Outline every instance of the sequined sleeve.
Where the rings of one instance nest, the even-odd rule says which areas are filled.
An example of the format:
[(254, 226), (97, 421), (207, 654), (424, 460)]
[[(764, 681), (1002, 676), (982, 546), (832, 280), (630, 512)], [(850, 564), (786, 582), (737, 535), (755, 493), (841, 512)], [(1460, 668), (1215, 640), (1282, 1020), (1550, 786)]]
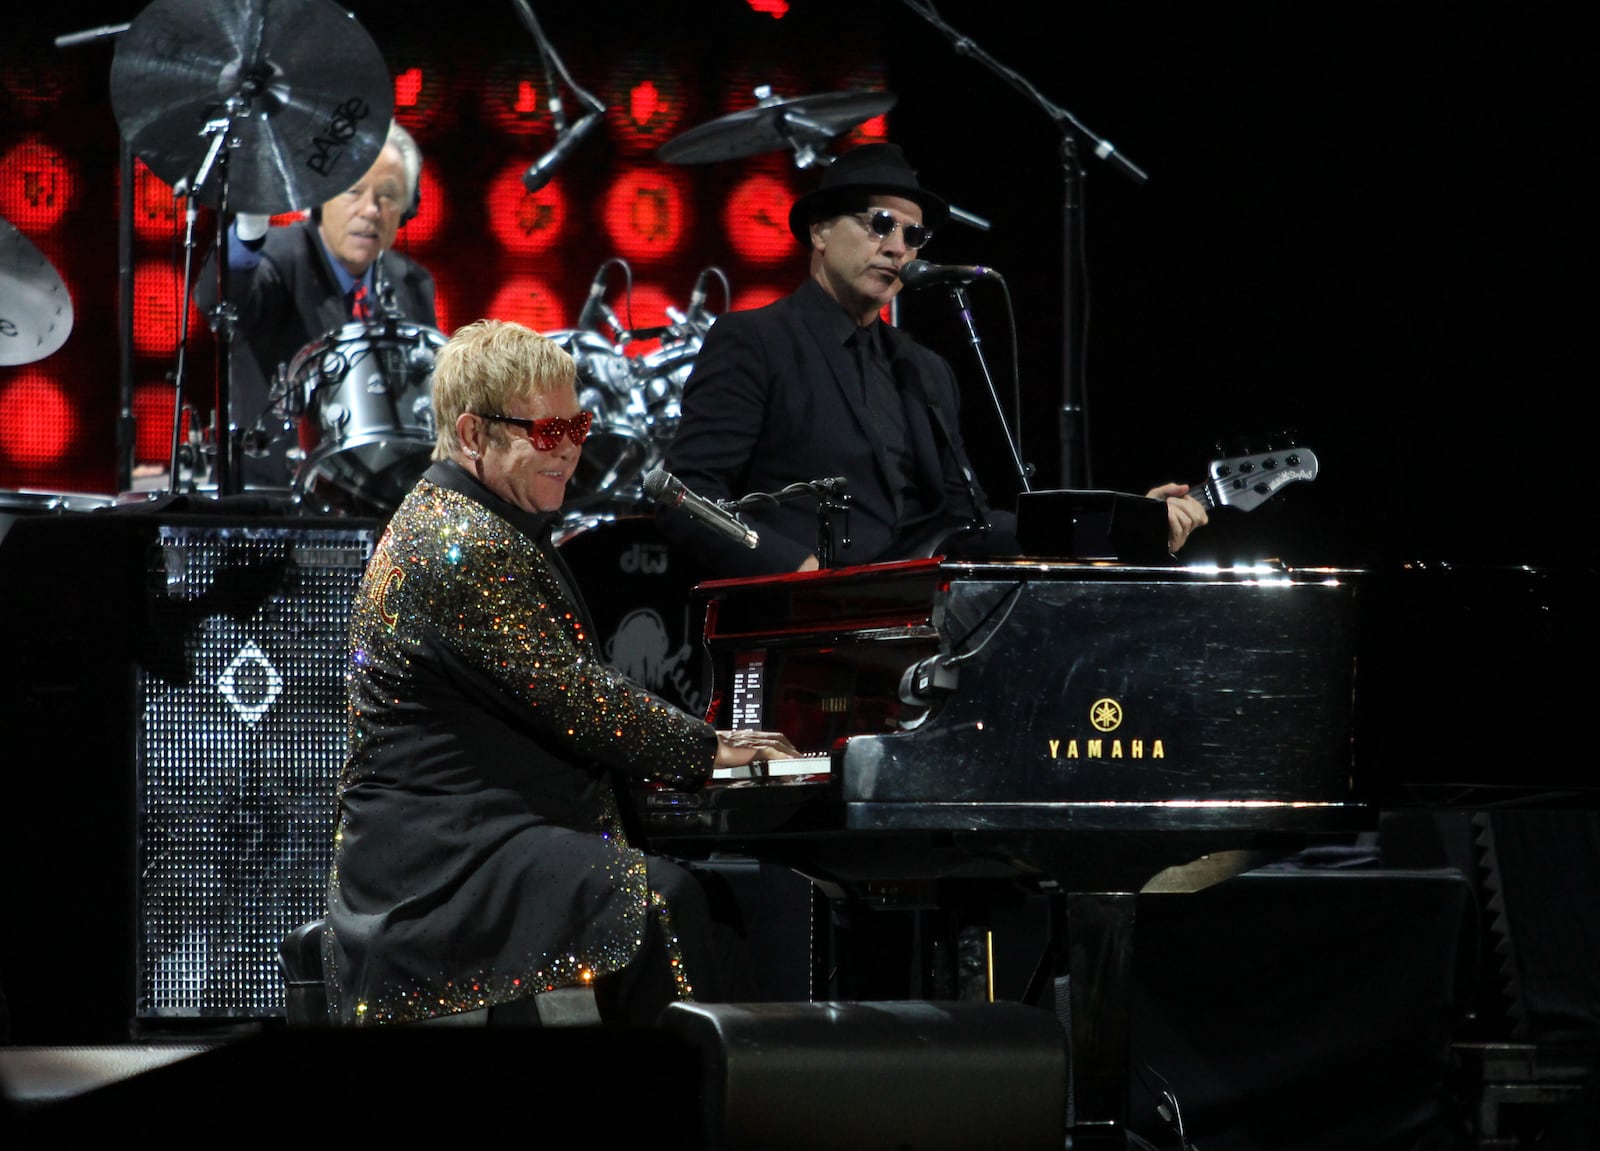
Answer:
[(552, 747), (577, 761), (593, 761), (623, 772), (683, 783), (703, 780), (709, 773), (717, 742), (714, 730), (603, 664), (557, 574), (533, 539), (468, 497), (424, 481), (396, 513), (370, 566), (354, 626), (384, 628), (401, 646), (419, 650), (425, 637), (438, 639), (525, 708)]

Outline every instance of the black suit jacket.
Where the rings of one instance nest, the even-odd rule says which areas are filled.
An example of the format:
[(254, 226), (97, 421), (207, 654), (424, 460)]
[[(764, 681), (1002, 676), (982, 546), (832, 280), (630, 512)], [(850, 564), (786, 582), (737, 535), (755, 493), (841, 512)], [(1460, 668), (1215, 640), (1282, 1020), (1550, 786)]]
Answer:
[[(764, 308), (721, 315), (708, 332), (684, 391), (680, 427), (665, 452), (663, 466), (697, 494), (709, 499), (732, 499), (757, 491), (774, 492), (796, 482), (843, 476), (853, 503), (848, 518), (849, 548), (836, 545), (835, 564), (862, 564), (928, 551), (921, 542), (942, 527), (987, 520), (1008, 540), (1015, 526), (1009, 514), (990, 512), (960, 438), (957, 381), (949, 363), (899, 330), (887, 327), (883, 333), (898, 388), (904, 397), (915, 473), (930, 512), (914, 518), (897, 518), (886, 455), (859, 403), (859, 372), (850, 350), (838, 340), (837, 304), (810, 279), (795, 292)], [(657, 516), (667, 538), (690, 549), (710, 577), (737, 576), (795, 570), (817, 547), (816, 501), (806, 496), (773, 506), (757, 505), (740, 514), (760, 534), (760, 547), (750, 550), (673, 510)]]
[[(314, 222), (307, 220), (290, 226), (270, 228), (264, 242), (261, 261), (253, 271), (230, 270), (229, 297), (238, 314), (231, 363), (231, 416), (234, 423), (247, 430), (266, 409), (272, 384), (280, 364), (288, 365), (303, 348), (350, 322), (349, 311)], [(384, 272), (393, 287), (397, 308), (409, 321), (436, 328), (434, 281), (425, 268), (392, 250), (382, 255)], [(293, 440), (287, 437), (275, 443), (266, 457), (241, 456), (241, 477), (247, 486), (287, 487), (294, 471), (284, 455)], [(218, 301), (215, 251), (208, 255), (196, 285), (196, 300), (207, 315)]]

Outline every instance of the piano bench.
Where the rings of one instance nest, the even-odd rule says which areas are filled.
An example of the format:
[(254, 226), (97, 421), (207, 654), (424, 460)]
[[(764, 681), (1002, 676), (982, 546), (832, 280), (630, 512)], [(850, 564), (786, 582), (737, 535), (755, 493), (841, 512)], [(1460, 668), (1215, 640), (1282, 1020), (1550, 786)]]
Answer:
[(290, 1027), (324, 1027), (330, 1024), (322, 960), (322, 940), (327, 921), (319, 918), (297, 926), (279, 944), (279, 969), (284, 984), (286, 1024)]
[(660, 1025), (679, 1034), (701, 1053), (705, 1076), (704, 1104), (708, 1146), (723, 1151), (756, 1146), (767, 1151), (834, 1146), (908, 1146), (924, 1151), (991, 1146), (1061, 1149), (1066, 1135), (1067, 1039), (1052, 1013), (1015, 1003), (881, 1001), (825, 1003), (672, 1004), (663, 1011)]

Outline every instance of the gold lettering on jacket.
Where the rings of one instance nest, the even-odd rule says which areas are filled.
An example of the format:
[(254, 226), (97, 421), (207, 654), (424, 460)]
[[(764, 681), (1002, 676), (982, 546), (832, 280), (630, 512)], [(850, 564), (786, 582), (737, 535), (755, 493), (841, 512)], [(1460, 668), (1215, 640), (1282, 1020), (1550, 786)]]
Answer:
[(388, 605), (388, 598), (392, 592), (398, 592), (405, 580), (405, 572), (398, 566), (393, 566), (385, 578), (380, 595), (380, 615), (387, 628), (392, 630), (396, 627), (399, 616), (397, 610), (391, 610)]

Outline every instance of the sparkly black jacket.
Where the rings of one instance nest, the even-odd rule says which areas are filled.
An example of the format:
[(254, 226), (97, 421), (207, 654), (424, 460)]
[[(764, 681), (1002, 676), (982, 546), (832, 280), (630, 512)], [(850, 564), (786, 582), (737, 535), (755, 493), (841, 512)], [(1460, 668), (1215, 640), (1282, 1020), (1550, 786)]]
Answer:
[(499, 499), (453, 463), (435, 463), (398, 508), (367, 567), (351, 622), (349, 678), (349, 756), (339, 784), (339, 814), (325, 950), (332, 1014), (341, 1022), (403, 1021), (482, 1007), (611, 973), (634, 956), (649, 901), (648, 858), (625, 837), (612, 784), (619, 773), (693, 783), (709, 774), (716, 747), (715, 731), (608, 668), (598, 656), (582, 606), (548, 537), (553, 516), (532, 516)]

